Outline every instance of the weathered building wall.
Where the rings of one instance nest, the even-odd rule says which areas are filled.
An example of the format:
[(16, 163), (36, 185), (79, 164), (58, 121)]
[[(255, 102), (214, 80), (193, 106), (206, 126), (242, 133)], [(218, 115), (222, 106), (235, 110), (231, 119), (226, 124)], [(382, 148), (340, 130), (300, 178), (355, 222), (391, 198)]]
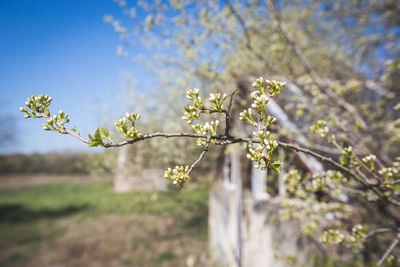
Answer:
[(244, 199), (241, 217), (239, 213), (237, 195), (234, 189), (226, 189), (222, 186), (215, 186), (210, 195), (209, 224), (210, 254), (216, 266), (233, 266), (256, 267), (270, 266), (277, 267), (290, 266), (284, 260), (286, 256), (295, 256), (298, 263), (305, 263), (306, 267), (311, 256), (317, 253), (318, 251), (313, 242), (302, 234), (299, 225), (294, 222), (272, 223), (276, 220), (279, 207), (274, 199), (266, 200), (254, 200), (249, 193), (245, 194)]
[(239, 231), (238, 219), (239, 213), (237, 199), (235, 190), (224, 190), (221, 186), (211, 191), (209, 203), (209, 240), (210, 244), (209, 248), (212, 259), (217, 259), (217, 263), (222, 266), (237, 266), (239, 249), (238, 245), (239, 241)]

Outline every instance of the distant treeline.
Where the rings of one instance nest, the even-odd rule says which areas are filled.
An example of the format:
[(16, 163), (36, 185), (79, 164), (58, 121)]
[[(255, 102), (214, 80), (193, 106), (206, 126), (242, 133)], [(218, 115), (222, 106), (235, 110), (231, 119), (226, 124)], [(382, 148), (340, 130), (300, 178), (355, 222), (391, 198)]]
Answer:
[(90, 173), (90, 164), (87, 164), (93, 159), (94, 155), (79, 153), (56, 153), (38, 154), (22, 154), (4, 155), (0, 155), (0, 174), (72, 174), (86, 174)]

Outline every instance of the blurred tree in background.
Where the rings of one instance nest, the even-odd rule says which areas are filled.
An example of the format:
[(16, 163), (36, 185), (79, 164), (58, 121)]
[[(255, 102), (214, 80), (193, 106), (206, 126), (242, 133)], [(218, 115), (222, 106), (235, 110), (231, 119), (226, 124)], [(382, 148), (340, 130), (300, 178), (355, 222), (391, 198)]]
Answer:
[[(125, 26), (111, 15), (106, 15), (104, 20), (112, 25), (123, 41), (120, 49), (128, 55), (130, 45), (141, 41), (155, 58), (141, 57), (137, 59), (156, 73), (161, 84), (152, 95), (152, 105), (157, 107), (149, 121), (153, 125), (177, 128), (175, 118), (182, 114), (178, 100), (184, 100), (184, 93), (187, 88), (200, 87), (206, 95), (209, 91), (231, 92), (244, 77), (262, 76), (284, 80), (300, 87), (297, 95), (292, 92), (281, 100), (288, 107), (294, 120), (301, 116), (301, 132), (310, 138), (309, 127), (319, 119), (327, 119), (332, 126), (331, 131), (339, 131), (344, 141), (363, 153), (372, 152), (390, 164), (396, 151), (393, 141), (398, 140), (398, 121), (394, 120), (396, 113), (393, 108), (399, 101), (399, 94), (395, 85), (399, 78), (399, 47), (395, 45), (399, 40), (400, 33), (398, 16), (399, 6), (398, 1), (278, 1), (227, 1), (223, 3), (204, 1), (139, 1), (136, 6), (129, 6), (129, 1), (116, 1), (125, 13), (132, 18), (132, 25)], [(147, 16), (136, 17), (146, 11)], [(322, 141), (312, 141), (317, 144)]]
[[(16, 135), (17, 131), (16, 127), (17, 128), (15, 119), (12, 115), (5, 113), (4, 113), (0, 116), (0, 120), (3, 122), (0, 125), (0, 150), (3, 150), (10, 147), (10, 146), (14, 145), (18, 138), (18, 135)], [(5, 106), (2, 102), (2, 109)]]
[[(241, 99), (235, 105), (242, 107), (248, 105), (249, 79), (260, 76), (286, 81), (291, 85), (276, 100), (297, 128), (294, 132), (278, 126), (272, 130), (279, 139), (293, 141), (337, 159), (341, 158), (341, 163), (352, 168), (374, 168), (380, 171), (379, 176), (368, 171), (365, 177), (368, 181), (384, 180), (389, 176), (398, 178), (400, 129), (399, 112), (400, 42), (400, 4), (397, 0), (377, 1), (364, 0), (354, 1), (276, 1), (272, 0), (226, 1), (139, 1), (135, 6), (124, 0), (115, 0), (121, 7), (124, 14), (132, 19), (129, 23), (125, 17), (120, 20), (108, 14), (104, 18), (121, 37), (122, 43), (119, 48), (127, 57), (131, 48), (140, 42), (152, 52), (153, 58), (142, 57), (137, 59), (160, 76), (161, 90), (157, 89), (153, 96), (157, 109), (149, 121), (155, 128), (167, 131), (186, 129), (174, 119), (182, 115), (180, 100), (184, 102), (184, 92), (189, 88), (200, 87), (204, 96), (214, 91), (229, 93), (239, 86)], [(364, 257), (371, 259), (382, 254), (393, 239), (398, 241), (400, 211), (375, 199), (365, 189), (358, 192), (343, 191), (349, 199), (345, 205), (339, 197), (343, 190), (335, 191), (326, 181), (331, 181), (346, 179), (335, 173), (310, 176), (304, 169), (294, 169), (294, 162), (288, 175), (287, 181), (302, 181), (303, 185), (292, 188), (291, 196), (302, 199), (305, 203), (319, 201), (341, 207), (337, 210), (319, 206), (317, 215), (309, 209), (295, 211), (289, 202), (287, 216), (302, 220), (304, 231), (315, 235), (319, 230), (331, 228), (325, 235), (324, 241), (331, 243), (341, 243), (341, 235), (337, 236), (336, 229), (346, 229), (355, 240), (377, 241), (374, 233), (383, 232), (378, 244), (371, 242), (364, 247)], [(325, 192), (316, 199), (300, 196), (306, 191), (305, 184), (318, 180), (323, 181), (318, 191)], [(192, 151), (179, 149), (179, 153), (170, 158), (192, 155)], [(151, 151), (173, 150), (167, 145), (156, 145)], [(336, 214), (331, 222), (325, 222), (324, 217)], [(190, 140), (182, 140), (182, 147), (189, 147)], [(293, 163), (293, 158), (287, 153), (285, 160)], [(351, 212), (342, 217), (347, 207)], [(298, 136), (306, 136), (306, 143)], [(363, 232), (371, 231), (368, 237)], [(371, 212), (376, 215), (371, 220)], [(359, 246), (353, 246), (358, 252)]]

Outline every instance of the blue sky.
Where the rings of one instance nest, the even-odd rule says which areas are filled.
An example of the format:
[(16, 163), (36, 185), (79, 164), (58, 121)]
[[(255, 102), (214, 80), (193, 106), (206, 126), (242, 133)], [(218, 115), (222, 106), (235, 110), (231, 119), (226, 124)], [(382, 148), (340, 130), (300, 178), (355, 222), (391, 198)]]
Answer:
[(0, 0), (0, 91), (1, 115), (10, 115), (15, 117), (18, 131), (17, 141), (0, 154), (20, 152), (26, 153), (71, 150), (88, 150), (87, 145), (79, 142), (71, 137), (43, 131), (41, 126), (42, 122), (37, 119), (24, 119), (18, 108), (23, 105), (28, 96), (43, 93), (53, 97), (52, 111), (56, 112), (60, 109), (70, 114), (72, 126), (76, 125), (83, 135), (94, 131), (97, 126), (101, 126), (101, 115), (103, 111), (92, 104), (94, 95), (101, 101), (106, 100), (111, 105), (118, 105), (117, 98), (113, 96), (110, 89), (120, 82), (119, 75), (122, 70), (128, 69), (143, 79), (149, 74), (142, 70), (131, 61), (116, 55), (116, 46), (121, 43), (117, 35), (109, 24), (103, 22), (103, 17), (106, 13), (122, 17), (122, 12), (119, 6), (111, 0)]

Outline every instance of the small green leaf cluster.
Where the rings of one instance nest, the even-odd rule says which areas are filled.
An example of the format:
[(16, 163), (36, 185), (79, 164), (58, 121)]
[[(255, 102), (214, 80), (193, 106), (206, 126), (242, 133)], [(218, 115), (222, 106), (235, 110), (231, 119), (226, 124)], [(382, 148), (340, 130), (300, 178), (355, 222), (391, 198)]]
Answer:
[(110, 141), (112, 140), (110, 135), (107, 129), (105, 125), (102, 129), (98, 128), (97, 129), (94, 134), (94, 136), (88, 135), (91, 142), (89, 145), (90, 147), (105, 146), (105, 144), (103, 140), (106, 139)]
[(119, 120), (115, 122), (115, 126), (118, 132), (125, 134), (125, 138), (130, 139), (135, 139), (141, 136), (141, 133), (135, 128), (135, 124), (138, 119), (140, 118), (140, 114), (134, 113), (128, 114), (130, 113), (126, 113), (126, 117)]
[[(120, 119), (114, 123), (116, 128), (118, 132), (124, 134), (126, 139), (135, 139), (141, 136), (141, 134), (135, 127), (136, 121), (140, 118), (140, 114), (134, 113), (126, 113), (126, 116), (124, 118)], [(106, 146), (103, 140), (107, 140), (111, 143), (113, 143), (111, 136), (105, 125), (102, 129), (98, 128), (97, 129), (92, 137), (89, 133), (89, 138), (91, 142), (89, 146), (93, 147), (94, 146)]]
[(165, 171), (164, 176), (167, 179), (171, 180), (173, 184), (179, 186), (183, 186), (184, 184), (189, 178), (190, 177), (188, 173), (189, 169), (189, 166), (175, 166), (175, 168), (173, 169), (169, 168)]
[(191, 89), (187, 91), (187, 99), (193, 102), (193, 104), (191, 105), (187, 105), (184, 107), (185, 111), (184, 115), (182, 119), (187, 121), (188, 124), (191, 124), (194, 120), (199, 118), (204, 106), (202, 100), (202, 99), (199, 95), (199, 89), (197, 88), (195, 89)]
[(49, 107), (50, 103), (52, 102), (52, 98), (47, 95), (39, 94), (41, 95), (28, 97), (26, 103), (25, 101), (25, 105), (29, 108), (29, 110), (25, 107), (20, 107), (20, 111), (24, 112), (24, 117), (26, 118), (30, 118), (32, 117), (37, 118), (41, 117), (50, 116)]
[(388, 265), (389, 266), (395, 267), (398, 266), (399, 261), (398, 260), (399, 256), (389, 255), (386, 260), (386, 262)]

